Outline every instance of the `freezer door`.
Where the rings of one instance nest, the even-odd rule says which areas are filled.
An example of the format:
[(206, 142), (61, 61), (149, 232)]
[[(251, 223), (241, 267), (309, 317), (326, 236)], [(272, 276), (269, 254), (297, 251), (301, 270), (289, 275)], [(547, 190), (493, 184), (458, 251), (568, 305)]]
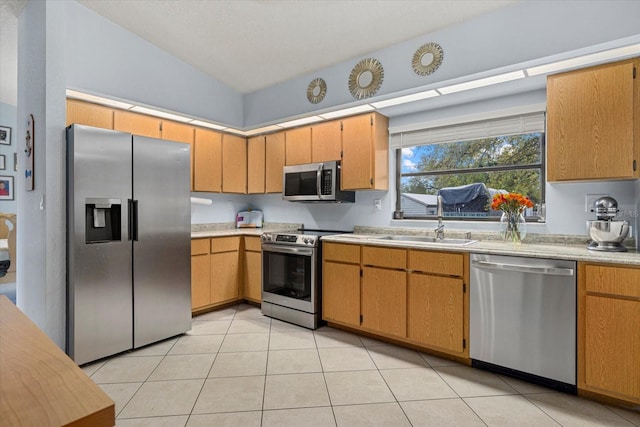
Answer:
[(143, 137), (133, 136), (133, 197), (137, 202), (137, 239), (134, 244), (134, 348), (189, 331), (191, 327), (190, 244), (190, 146), (186, 144)]
[(131, 243), (128, 238), (128, 223), (127, 200), (131, 198), (131, 181), (132, 167), (130, 134), (72, 124), (67, 130), (67, 245), (68, 281), (67, 352), (79, 365), (130, 349), (133, 343)]

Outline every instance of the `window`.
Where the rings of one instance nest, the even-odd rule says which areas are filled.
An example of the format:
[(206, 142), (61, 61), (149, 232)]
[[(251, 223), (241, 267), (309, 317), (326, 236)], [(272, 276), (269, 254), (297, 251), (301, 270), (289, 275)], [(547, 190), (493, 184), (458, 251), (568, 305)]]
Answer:
[[(403, 211), (404, 218), (419, 219), (433, 219), (436, 215), (437, 195), (443, 196), (443, 213), (446, 218), (461, 220), (498, 220), (502, 212), (490, 210), (491, 200), (496, 193), (505, 192), (520, 193), (530, 198), (537, 207), (544, 202), (544, 113), (535, 114), (493, 119), (487, 121), (467, 123), (395, 134), (391, 136), (391, 146), (397, 149), (397, 194), (396, 209)], [(536, 219), (533, 208), (526, 211), (525, 216), (531, 220)]]

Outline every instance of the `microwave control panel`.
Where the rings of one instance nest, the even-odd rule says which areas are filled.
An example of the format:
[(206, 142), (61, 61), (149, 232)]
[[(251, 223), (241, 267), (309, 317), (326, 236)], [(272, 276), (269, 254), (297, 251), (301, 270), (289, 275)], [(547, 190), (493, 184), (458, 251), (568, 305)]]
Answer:
[(333, 179), (333, 171), (329, 169), (330, 170), (323, 170), (322, 172), (321, 183), (321, 195), (331, 195), (332, 193)]

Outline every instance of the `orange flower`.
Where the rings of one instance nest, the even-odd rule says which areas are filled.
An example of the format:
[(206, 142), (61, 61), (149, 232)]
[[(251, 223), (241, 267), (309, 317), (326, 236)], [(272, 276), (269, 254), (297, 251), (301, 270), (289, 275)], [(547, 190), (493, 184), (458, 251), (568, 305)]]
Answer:
[(492, 198), (491, 209), (496, 210), (501, 210), (507, 213), (522, 213), (525, 208), (532, 208), (534, 205), (530, 199), (518, 193), (509, 193), (505, 194), (497, 194)]

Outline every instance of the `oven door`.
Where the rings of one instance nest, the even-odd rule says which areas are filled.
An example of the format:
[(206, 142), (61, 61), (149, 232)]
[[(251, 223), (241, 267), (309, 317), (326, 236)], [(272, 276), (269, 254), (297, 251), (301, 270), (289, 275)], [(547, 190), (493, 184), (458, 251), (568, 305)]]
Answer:
[(318, 308), (318, 302), (316, 285), (317, 281), (317, 273), (316, 269), (317, 253), (316, 248), (301, 247), (262, 243), (262, 300), (271, 303), (311, 313), (316, 313)]

